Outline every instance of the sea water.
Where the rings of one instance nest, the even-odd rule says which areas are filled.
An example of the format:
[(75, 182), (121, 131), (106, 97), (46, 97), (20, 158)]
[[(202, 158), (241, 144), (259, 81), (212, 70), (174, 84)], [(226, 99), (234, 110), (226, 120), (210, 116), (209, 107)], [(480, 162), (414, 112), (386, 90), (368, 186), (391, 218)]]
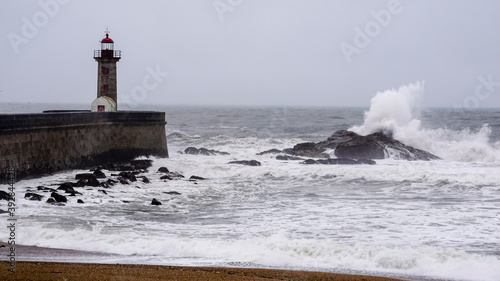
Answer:
[[(169, 159), (152, 158), (153, 165), (145, 175), (151, 180), (150, 184), (135, 182), (130, 185), (118, 184), (106, 190), (107, 195), (94, 188), (75, 188), (84, 195), (71, 197), (65, 207), (24, 199), (24, 193), (41, 185), (56, 188), (61, 182), (74, 181), (74, 175), (85, 170), (67, 171), (35, 179), (17, 182), (19, 225), (16, 244), (100, 252), (116, 254), (115, 258), (89, 261), (96, 262), (280, 268), (349, 273), (358, 273), (415, 278), (437, 278), (451, 280), (500, 280), (500, 109), (432, 109), (416, 110), (408, 97), (394, 104), (393, 91), (399, 96), (408, 88), (379, 93), (372, 101), (371, 108), (231, 107), (148, 106), (143, 109), (166, 111)], [(339, 129), (348, 129), (364, 134), (385, 130), (404, 143), (426, 150), (444, 159), (433, 161), (377, 160), (377, 165), (304, 165), (297, 161), (278, 161), (273, 154), (255, 155), (271, 148), (284, 149), (305, 141), (322, 141)], [(187, 155), (181, 152), (189, 146), (208, 148), (231, 153), (217, 156)], [(4, 105), (1, 110), (13, 112), (65, 107), (61, 105)], [(163, 166), (187, 176), (181, 180), (161, 180), (157, 170)], [(231, 160), (259, 160), (263, 165), (256, 167), (228, 164)], [(7, 214), (0, 214), (0, 228), (5, 229)], [(192, 175), (208, 178), (194, 182), (187, 180)], [(150, 205), (153, 197), (163, 202), (161, 206)], [(0, 231), (0, 241), (7, 241), (7, 231)], [(6, 209), (6, 201), (0, 201), (0, 209)], [(174, 190), (181, 195), (166, 194)], [(76, 199), (81, 199), (86, 203), (78, 204)], [(112, 172), (104, 170), (108, 178)]]

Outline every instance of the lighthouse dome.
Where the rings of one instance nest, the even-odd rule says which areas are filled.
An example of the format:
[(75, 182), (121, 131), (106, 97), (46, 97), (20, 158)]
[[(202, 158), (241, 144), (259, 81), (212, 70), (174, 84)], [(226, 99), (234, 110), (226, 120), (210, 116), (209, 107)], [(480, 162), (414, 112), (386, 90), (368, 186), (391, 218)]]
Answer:
[(103, 43), (114, 43), (114, 42), (110, 37), (109, 39), (109, 35), (110, 34), (106, 33), (106, 38), (105, 38), (100, 42)]

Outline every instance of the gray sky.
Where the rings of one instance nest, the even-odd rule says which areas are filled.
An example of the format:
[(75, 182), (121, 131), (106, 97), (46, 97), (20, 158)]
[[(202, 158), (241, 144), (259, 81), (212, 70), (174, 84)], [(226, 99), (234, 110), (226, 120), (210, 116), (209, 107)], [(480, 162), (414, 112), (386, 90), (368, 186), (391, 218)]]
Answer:
[(390, 0), (172, 0), (159, 1), (53, 0), (28, 1), (18, 0), (0, 0), (0, 102), (74, 102), (90, 104), (97, 94), (97, 63), (93, 58), (93, 50), (99, 49), (107, 25), (116, 48), (122, 51), (122, 58), (118, 65), (118, 105), (128, 103), (132, 107), (147, 104), (273, 105), (367, 106), (376, 92), (418, 81), (425, 81), (424, 106), (500, 107), (500, 1), (492, 0), (467, 1), (451, 0), (430, 1)]

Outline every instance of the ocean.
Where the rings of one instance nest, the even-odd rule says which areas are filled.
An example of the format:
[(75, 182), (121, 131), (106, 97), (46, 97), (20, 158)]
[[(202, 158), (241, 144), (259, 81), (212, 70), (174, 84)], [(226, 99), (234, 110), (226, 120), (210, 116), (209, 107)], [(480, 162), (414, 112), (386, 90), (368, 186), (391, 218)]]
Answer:
[[(166, 111), (169, 159), (153, 158), (153, 166), (145, 175), (151, 180), (151, 184), (114, 185), (104, 194), (95, 188), (77, 188), (83, 195), (70, 198), (64, 207), (23, 199), (25, 192), (38, 186), (55, 187), (66, 181), (74, 181), (75, 174), (86, 170), (67, 171), (39, 178), (19, 181), (15, 185), (18, 201), (19, 226), (16, 244), (99, 252), (113, 255), (89, 262), (272, 268), (380, 275), (412, 279), (469, 280), (500, 280), (500, 109), (419, 109), (403, 104), (398, 105), (374, 99), (370, 108), (301, 107), (144, 106), (140, 109)], [(376, 165), (304, 165), (297, 161), (278, 161), (273, 154), (255, 155), (271, 148), (284, 149), (306, 141), (322, 141), (341, 128), (365, 134), (377, 130), (390, 130), (395, 138), (406, 144), (434, 153), (444, 159), (432, 161), (378, 160)], [(65, 104), (1, 104), (2, 112), (38, 112), (42, 110), (68, 108)], [(191, 146), (219, 150), (230, 154), (213, 156), (183, 154), (184, 149)], [(157, 170), (163, 166), (187, 177), (180, 180), (161, 180)], [(263, 163), (257, 167), (227, 164), (232, 160), (253, 160)], [(7, 214), (0, 214), (0, 229), (6, 229)], [(207, 179), (194, 182), (187, 180), (193, 174)], [(152, 197), (161, 200), (162, 206), (151, 206)], [(0, 241), (7, 241), (7, 231), (0, 231)], [(0, 209), (6, 209), (6, 201), (0, 201)], [(86, 203), (78, 204), (76, 199), (81, 199)]]

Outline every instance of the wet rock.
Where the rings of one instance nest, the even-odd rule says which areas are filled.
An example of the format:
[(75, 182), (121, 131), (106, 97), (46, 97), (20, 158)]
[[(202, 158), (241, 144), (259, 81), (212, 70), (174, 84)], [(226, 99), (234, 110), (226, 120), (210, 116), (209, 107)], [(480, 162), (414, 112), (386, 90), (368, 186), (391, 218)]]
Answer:
[(188, 179), (191, 181), (201, 180), (205, 180), (205, 178), (193, 175), (194, 176), (192, 176)]
[(196, 155), (204, 155), (208, 156), (217, 155), (229, 155), (229, 153), (215, 150), (203, 148), (187, 147), (184, 151), (185, 154)]
[(162, 179), (166, 179), (170, 180), (177, 179), (185, 178), (184, 175), (181, 174), (176, 172), (170, 172), (166, 174), (159, 178)]
[(277, 155), (276, 158), (276, 160), (280, 160), (285, 161), (292, 160), (296, 161), (297, 160), (305, 160), (304, 158), (295, 156), (287, 155)]
[(78, 182), (74, 183), (73, 182), (73, 187), (85, 187), (87, 184), (87, 180), (81, 179)]
[(376, 163), (376, 161), (369, 159), (357, 159), (358, 162), (362, 164), (375, 165)]
[(56, 200), (52, 197), (51, 197), (45, 202), (51, 204), (56, 203)]
[(76, 174), (75, 177), (76, 180), (85, 179), (83, 180), (88, 180), (92, 178), (96, 178), (96, 176), (92, 173), (79, 173), (81, 174)]
[(271, 149), (269, 150), (268, 150), (255, 154), (258, 155), (273, 154), (277, 154), (282, 153), (282, 150), (275, 149)]
[(164, 173), (169, 173), (170, 172), (167, 167), (160, 167), (157, 172)]
[(130, 183), (129, 181), (121, 177), (118, 178), (118, 179), (121, 184), (125, 185), (129, 185)]
[(99, 191), (98, 189), (98, 192), (102, 192), (102, 193), (107, 195), (108, 193), (107, 194), (106, 190), (104, 190), (100, 189)]
[(78, 198), (77, 203), (82, 204), (84, 203), (84, 201), (80, 199), (79, 200)]
[(169, 192), (164, 192), (165, 194), (172, 195), (181, 195), (181, 193), (175, 191), (171, 191)]
[(300, 156), (314, 158), (329, 158), (329, 155), (323, 152), (327, 149), (321, 147), (317, 147), (315, 143), (311, 142), (307, 142), (305, 143), (300, 143), (296, 145), (292, 148), (283, 150), (284, 153), (289, 154), (295, 156)]
[(251, 166), (261, 166), (261, 163), (259, 161), (253, 160), (243, 160), (239, 161), (232, 161), (227, 164), (237, 164)]
[(321, 148), (328, 148), (335, 149), (335, 156), (339, 158), (362, 159), (384, 159), (390, 155), (395, 159), (408, 160), (423, 160), (427, 161), (440, 159), (439, 157), (428, 152), (405, 145), (392, 137), (381, 132), (374, 133), (366, 136), (359, 135), (353, 132), (343, 130), (336, 132), (325, 141), (317, 143), (317, 146)]
[(142, 176), (142, 182), (148, 184), (150, 183), (150, 181), (146, 176)]
[(98, 178), (93, 177), (95, 178), (91, 178), (87, 181), (87, 185), (89, 186), (96, 187), (100, 186), (100, 182), (96, 179)]
[(152, 205), (162, 205), (162, 203), (155, 198), (153, 198), (151, 204)]
[(137, 181), (136, 176), (131, 172), (120, 172), (119, 175), (121, 177), (124, 179), (129, 180), (127, 181), (133, 182)]
[(44, 196), (43, 195), (39, 195), (39, 194), (27, 192), (24, 197), (29, 200), (36, 201), (40, 201), (42, 200)]
[(327, 159), (308, 159), (300, 163), (303, 164), (309, 164), (307, 165), (313, 164), (334, 165), (353, 165), (368, 164), (372, 165), (377, 163), (376, 162), (372, 160), (363, 159), (359, 160), (350, 159), (344, 158), (331, 158)]
[(75, 177), (75, 179), (80, 180), (87, 180), (86, 185), (96, 187), (100, 184), (96, 177), (93, 173), (84, 173), (82, 174), (77, 174)]
[(62, 184), (56, 189), (58, 190), (62, 190), (66, 192), (64, 193), (74, 193), (75, 191), (72, 184), (73, 183), (67, 182)]
[(106, 178), (106, 175), (99, 169), (98, 169), (93, 172), (93, 173), (97, 179), (102, 179)]
[(37, 189), (38, 191), (49, 192), (53, 192), (57, 191), (55, 189), (42, 186), (38, 186)]
[(56, 192), (52, 192), (51, 195), (52, 199), (53, 197), (56, 202), (67, 202), (67, 198), (65, 196), (61, 195)]
[(110, 186), (108, 182), (101, 182), (100, 185), (100, 187), (106, 188), (110, 188)]
[(0, 200), (4, 200), (9, 201), (11, 198), (10, 194), (4, 191), (1, 191), (0, 189)]

